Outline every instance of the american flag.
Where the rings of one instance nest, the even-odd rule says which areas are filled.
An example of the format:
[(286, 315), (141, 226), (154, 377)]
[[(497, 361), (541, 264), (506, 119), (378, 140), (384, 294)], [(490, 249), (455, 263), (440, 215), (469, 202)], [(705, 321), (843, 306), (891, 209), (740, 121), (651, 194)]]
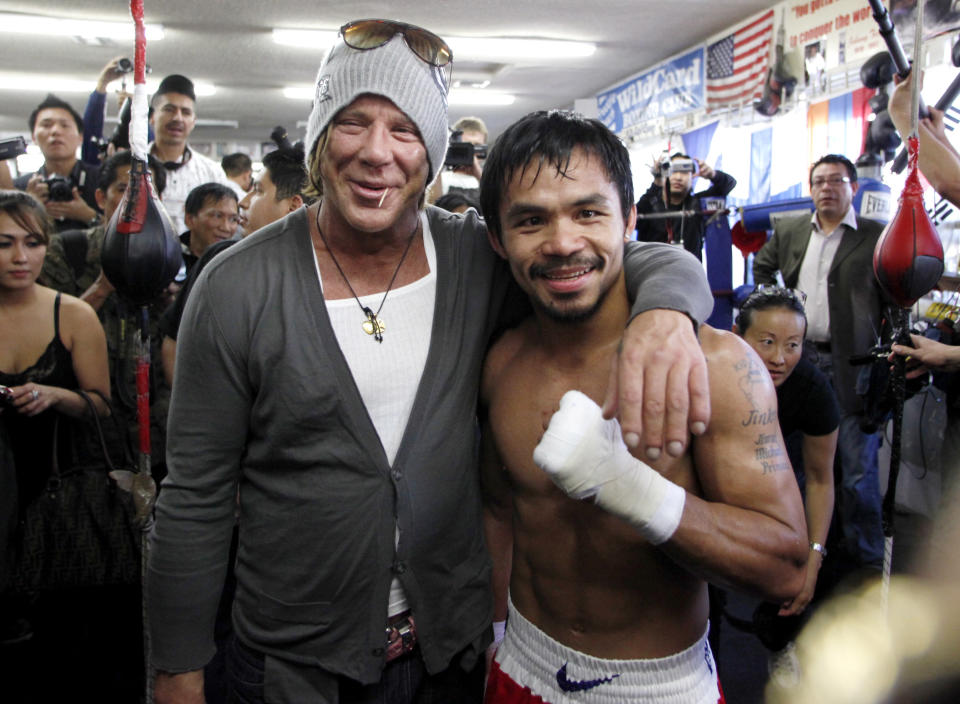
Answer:
[(732, 34), (707, 47), (707, 109), (730, 105), (738, 105), (761, 96), (768, 65), (773, 35), (774, 10), (770, 10), (758, 18), (739, 28)]

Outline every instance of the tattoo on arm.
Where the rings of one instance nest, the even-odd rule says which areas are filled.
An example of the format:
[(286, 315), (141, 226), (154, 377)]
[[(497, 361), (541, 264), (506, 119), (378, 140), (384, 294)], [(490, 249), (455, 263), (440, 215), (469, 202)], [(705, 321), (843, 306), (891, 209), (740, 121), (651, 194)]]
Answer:
[(753, 359), (748, 357), (737, 362), (734, 366), (734, 368), (739, 377), (738, 384), (750, 405), (757, 406), (755, 392), (758, 386), (765, 382), (765, 377), (768, 373), (767, 370)]
[[(755, 441), (755, 458), (761, 464), (763, 475), (792, 469), (782, 446), (777, 440), (776, 434), (760, 434)], [(752, 415), (757, 411), (751, 411)]]

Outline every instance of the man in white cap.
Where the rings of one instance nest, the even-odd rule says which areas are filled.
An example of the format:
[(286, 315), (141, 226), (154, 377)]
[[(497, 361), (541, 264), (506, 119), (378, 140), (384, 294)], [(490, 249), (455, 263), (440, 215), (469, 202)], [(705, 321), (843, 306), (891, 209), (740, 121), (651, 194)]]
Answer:
[[(169, 423), (168, 474), (160, 494), (146, 582), (157, 702), (200, 702), (203, 696), (203, 666), (214, 654), (213, 627), (239, 495), (239, 537), (233, 622), (237, 633), (227, 652), (228, 677), (237, 702), (480, 702), (484, 650), (491, 640), (490, 562), (482, 538), (477, 455), (476, 406), (481, 361), (492, 335), (512, 318), (524, 295), (509, 286), (511, 272), (495, 257), (477, 214), (456, 215), (421, 205), (446, 153), (450, 50), (439, 37), (418, 27), (380, 19), (347, 23), (320, 69), (305, 141), (308, 179), (322, 199), (261, 229), (213, 260), (198, 280), (183, 317)], [(641, 403), (620, 404), (635, 415), (628, 442), (646, 444), (648, 454), (681, 453), (687, 438), (688, 379), (693, 398), (689, 418), (702, 427), (710, 413), (702, 356), (687, 354), (695, 335), (687, 314), (700, 321), (712, 306), (702, 269), (690, 255), (664, 245), (637, 245), (627, 255), (631, 291), (639, 294), (636, 309), (669, 308), (641, 313), (627, 329), (619, 397), (683, 411), (659, 416), (648, 408), (640, 428)]]

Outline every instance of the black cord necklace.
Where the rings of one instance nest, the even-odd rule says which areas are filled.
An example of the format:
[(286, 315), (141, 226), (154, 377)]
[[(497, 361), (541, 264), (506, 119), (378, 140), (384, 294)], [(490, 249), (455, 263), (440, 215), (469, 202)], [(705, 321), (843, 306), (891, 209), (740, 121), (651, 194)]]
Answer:
[(405, 248), (376, 312), (372, 311), (369, 307), (363, 305), (360, 300), (335, 256), (320, 226), (320, 210), (318, 207), (316, 222), (317, 228), (321, 238), (325, 245), (332, 260), (347, 286), (366, 317), (362, 324), (364, 332), (369, 335), (373, 335), (377, 342), (382, 343), (385, 326), (384, 322), (379, 315), (407, 255), (420, 225), (418, 216), (417, 222), (409, 238)]

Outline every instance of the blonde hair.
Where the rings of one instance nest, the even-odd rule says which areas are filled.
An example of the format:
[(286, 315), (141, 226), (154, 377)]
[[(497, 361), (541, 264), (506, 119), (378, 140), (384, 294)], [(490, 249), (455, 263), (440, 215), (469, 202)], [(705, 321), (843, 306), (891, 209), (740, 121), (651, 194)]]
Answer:
[(322, 180), (320, 176), (321, 168), (322, 155), (327, 143), (332, 123), (328, 123), (321, 132), (311, 150), (309, 155), (308, 166), (307, 183), (302, 194), (314, 200), (322, 198), (323, 192)]

